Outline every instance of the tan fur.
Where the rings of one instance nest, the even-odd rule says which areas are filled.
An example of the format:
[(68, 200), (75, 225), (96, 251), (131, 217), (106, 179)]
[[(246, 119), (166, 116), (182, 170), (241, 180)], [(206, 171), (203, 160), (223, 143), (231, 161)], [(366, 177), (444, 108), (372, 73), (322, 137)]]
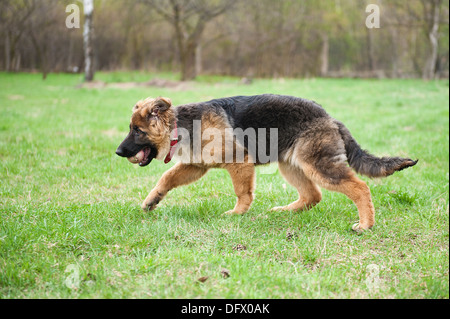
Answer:
[(226, 151), (235, 152), (240, 146), (235, 143), (232, 138), (228, 138), (233, 142), (227, 144), (226, 133), (226, 128), (232, 129), (225, 116), (218, 116), (212, 113), (207, 113), (202, 118), (202, 133), (209, 129), (217, 130), (220, 134), (221, 139), (211, 137), (209, 140), (202, 140), (202, 151), (206, 148), (211, 149), (211, 154), (218, 164), (208, 164), (209, 167), (219, 167), (227, 170), (231, 177), (236, 196), (238, 197), (236, 204), (233, 210), (228, 211), (224, 214), (244, 214), (250, 207), (254, 197), (255, 181), (255, 172), (254, 165), (249, 159), (249, 155), (245, 153), (244, 163), (224, 163)]
[(247, 156), (245, 159), (246, 163), (241, 163), (223, 164), (221, 167), (226, 169), (230, 175), (232, 180), (233, 186), (236, 194), (238, 198), (234, 209), (227, 212), (224, 214), (238, 214), (240, 215), (244, 213), (249, 209), (252, 202), (254, 198), (255, 182), (255, 173), (254, 164), (248, 162)]
[(193, 165), (187, 164), (178, 163), (172, 167), (172, 168), (165, 172), (156, 185), (146, 198), (142, 205), (142, 209), (146, 210), (150, 210), (154, 209), (159, 202), (164, 198), (169, 191), (176, 187), (192, 183), (202, 177), (206, 173), (208, 169), (202, 166)]
[[(223, 163), (225, 158), (225, 150), (226, 146), (225, 133), (225, 129), (231, 127), (224, 117), (213, 113), (207, 113), (202, 116), (201, 125), (201, 132), (204, 133), (209, 130), (213, 132), (217, 132), (219, 136), (212, 136), (208, 139), (202, 139), (201, 146), (202, 154), (210, 156), (214, 159), (213, 163), (209, 164), (207, 165), (213, 167), (217, 166), (214, 163)], [(202, 156), (203, 161), (205, 156)], [(204, 160), (203, 163), (205, 165)]]
[(311, 154), (311, 150), (317, 150), (324, 145), (334, 145), (336, 150), (344, 149), (344, 144), (333, 142), (334, 136), (329, 134), (321, 137), (320, 144), (306, 138), (299, 138), (293, 147), (287, 152), (283, 161), (279, 163), (279, 169), (284, 178), (292, 185), (297, 188), (299, 195), (298, 200), (286, 206), (276, 207), (272, 210), (278, 211), (291, 210), (302, 210), (309, 209), (321, 201), (321, 192), (319, 186), (332, 191), (336, 191), (344, 194), (354, 202), (358, 209), (360, 219), (358, 223), (353, 226), (354, 231), (358, 231), (371, 228), (375, 222), (375, 212), (371, 197), (370, 191), (366, 183), (359, 179), (348, 166), (346, 161), (346, 157), (342, 155), (336, 156), (332, 162), (328, 162), (326, 167), (317, 161)]
[(272, 209), (276, 211), (293, 210), (301, 211), (306, 210), (311, 208), (320, 202), (322, 198), (321, 190), (316, 184), (306, 177), (303, 171), (299, 167), (293, 166), (287, 163), (283, 162), (279, 162), (279, 168), (280, 172), (285, 179), (293, 186), (297, 189), (299, 195), (299, 199), (289, 205), (280, 207), (276, 207)]
[[(137, 126), (149, 136), (152, 142), (159, 150), (157, 160), (161, 160), (168, 154), (170, 147), (170, 135), (172, 127), (170, 124), (174, 118), (174, 113), (171, 107), (171, 101), (167, 98), (160, 97), (155, 99), (149, 98), (137, 102), (133, 109), (133, 113), (131, 119), (131, 125)], [(166, 111), (154, 115), (158, 106), (161, 101), (166, 103), (170, 106)], [(147, 118), (151, 118), (148, 124)]]
[[(189, 164), (178, 163), (166, 172), (161, 178), (142, 204), (143, 210), (152, 210), (164, 197), (170, 190), (179, 186), (191, 183), (197, 180), (205, 174), (209, 168), (218, 167), (226, 169), (230, 174), (235, 192), (238, 198), (234, 209), (226, 212), (225, 214), (244, 214), (250, 207), (254, 197), (255, 181), (255, 174), (254, 165), (250, 159), (248, 154), (245, 154), (244, 163), (224, 163), (225, 159), (225, 152), (227, 148), (232, 148), (233, 151), (240, 147), (231, 138), (227, 139), (234, 142), (227, 144), (225, 128), (232, 128), (227, 121), (223, 117), (208, 113), (202, 117), (201, 125), (201, 131), (204, 132), (208, 129), (213, 129), (220, 133), (220, 139), (213, 137), (201, 141), (201, 150), (211, 150), (211, 156), (217, 160), (213, 163)], [(141, 109), (144, 106), (139, 106), (136, 111)], [(139, 123), (138, 121), (132, 119), (132, 122)], [(138, 117), (142, 117), (141, 112)], [(151, 131), (151, 127), (147, 131)]]
[[(348, 177), (339, 181), (339, 183), (335, 183), (331, 180), (323, 176), (313, 165), (302, 163), (303, 171), (305, 175), (314, 182), (326, 189), (342, 193), (354, 202), (357, 207), (360, 219), (358, 224), (353, 225), (353, 230), (358, 231), (371, 228), (375, 222), (375, 212), (369, 188), (364, 181), (360, 180), (347, 166), (348, 172)], [(338, 169), (346, 169), (341, 167)]]

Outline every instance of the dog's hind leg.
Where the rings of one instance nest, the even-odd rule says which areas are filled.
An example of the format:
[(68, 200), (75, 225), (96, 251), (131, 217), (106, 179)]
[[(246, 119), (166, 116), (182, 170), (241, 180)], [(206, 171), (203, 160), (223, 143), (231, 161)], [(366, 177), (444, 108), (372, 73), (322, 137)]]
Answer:
[(359, 223), (353, 226), (353, 230), (358, 231), (371, 228), (374, 224), (375, 220), (375, 212), (371, 197), (370, 191), (365, 182), (359, 179), (348, 165), (347, 155), (344, 142), (337, 126), (331, 119), (324, 118), (318, 120), (310, 125), (309, 129), (300, 135), (293, 152), (290, 161), (295, 161), (297, 167), (301, 167), (305, 176), (313, 182), (326, 189), (339, 192), (344, 194), (354, 202), (357, 207), (359, 215)]
[(298, 192), (299, 196), (298, 200), (286, 206), (281, 206), (272, 208), (272, 211), (287, 211), (291, 210), (296, 211), (300, 211), (309, 209), (317, 204), (321, 201), (322, 197), (320, 188), (305, 175), (301, 168), (294, 166), (284, 162), (279, 162), (278, 164), (280, 172), (287, 182), (296, 188)]
[(156, 206), (164, 197), (170, 190), (179, 186), (189, 184), (199, 179), (207, 172), (208, 168), (204, 167), (187, 164), (178, 163), (163, 174), (157, 184), (149, 194), (142, 204), (142, 209), (148, 211), (153, 210)]
[(238, 198), (234, 209), (224, 213), (229, 215), (238, 214), (240, 215), (245, 213), (249, 208), (252, 202), (254, 197), (253, 193), (255, 188), (255, 174), (254, 163), (239, 163), (227, 164), (223, 166), (229, 173), (231, 177), (235, 192)]
[[(356, 204), (359, 215), (359, 223), (353, 225), (352, 229), (358, 232), (372, 227), (375, 222), (375, 210), (373, 205), (369, 188), (366, 183), (357, 177), (349, 167), (342, 164), (337, 165), (333, 167), (328, 166), (325, 173), (318, 169), (318, 165), (313, 165), (303, 164), (304, 171), (307, 176), (322, 187), (332, 191), (336, 191), (344, 194)], [(332, 177), (327, 174), (331, 174), (334, 168), (336, 172), (335, 177)]]

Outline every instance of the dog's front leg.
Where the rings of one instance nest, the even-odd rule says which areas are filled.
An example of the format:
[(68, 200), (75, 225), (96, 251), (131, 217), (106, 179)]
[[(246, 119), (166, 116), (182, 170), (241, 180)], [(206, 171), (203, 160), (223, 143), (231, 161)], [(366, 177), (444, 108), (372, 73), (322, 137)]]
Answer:
[(189, 164), (178, 163), (167, 171), (163, 175), (157, 184), (149, 194), (144, 201), (142, 205), (142, 209), (146, 211), (150, 211), (154, 209), (157, 205), (166, 195), (170, 190), (179, 186), (188, 184), (193, 182), (197, 180), (201, 177), (207, 172), (208, 168), (200, 166), (196, 166)]
[(254, 197), (255, 181), (255, 172), (253, 163), (248, 163), (248, 160), (246, 156), (247, 163), (243, 163), (227, 164), (225, 167), (229, 173), (231, 177), (235, 192), (238, 198), (234, 209), (226, 212), (223, 214), (230, 215), (242, 215), (249, 209)]

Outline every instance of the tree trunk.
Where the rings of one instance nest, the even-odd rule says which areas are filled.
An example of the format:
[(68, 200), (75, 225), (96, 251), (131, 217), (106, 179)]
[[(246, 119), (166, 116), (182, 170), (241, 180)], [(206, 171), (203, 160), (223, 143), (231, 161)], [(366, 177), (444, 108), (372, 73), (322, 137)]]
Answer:
[(85, 18), (83, 34), (84, 49), (85, 67), (85, 81), (92, 81), (94, 76), (93, 57), (93, 27), (92, 23), (93, 9), (93, 0), (84, 0), (84, 14)]
[(11, 42), (10, 35), (9, 31), (6, 31), (5, 42), (5, 65), (6, 71), (10, 71), (11, 69)]
[(184, 81), (194, 80), (197, 74), (196, 73), (196, 50), (197, 46), (194, 42), (188, 41), (185, 46), (184, 55), (182, 58), (182, 71), (181, 80)]
[(72, 73), (74, 69), (73, 62), (73, 49), (74, 43), (72, 34), (70, 32), (69, 37), (69, 43), (67, 59), (66, 70)]
[(374, 49), (374, 45), (372, 29), (366, 28), (367, 40), (368, 60), (369, 64), (369, 68), (372, 74), (376, 69), (375, 56)]
[(175, 33), (177, 48), (178, 46), (179, 59), (181, 66), (181, 80), (185, 82), (186, 68), (186, 47), (184, 39), (184, 34), (181, 25), (180, 8), (178, 4), (176, 3), (172, 3), (172, 7), (174, 14), (173, 25), (175, 29)]
[(390, 28), (391, 37), (392, 49), (392, 75), (390, 75), (394, 78), (398, 78), (400, 74), (399, 73), (399, 67), (398, 62), (399, 58), (398, 49), (398, 36), (397, 29), (395, 28)]
[(33, 28), (31, 28), (30, 35), (31, 41), (35, 49), (39, 65), (42, 71), (42, 76), (44, 81), (45, 80), (47, 76), (47, 68), (46, 49), (45, 41), (44, 43), (39, 41), (36, 37)]
[(321, 68), (320, 72), (321, 76), (325, 76), (328, 74), (329, 64), (329, 39), (327, 34), (325, 32), (322, 36), (322, 40), (321, 61)]
[(434, 0), (433, 3), (433, 19), (431, 25), (430, 23), (431, 28), (428, 32), (428, 36), (430, 41), (431, 51), (429, 56), (425, 64), (423, 74), (423, 79), (432, 79), (435, 77), (437, 57), (438, 55), (438, 36), (439, 24), (440, 8), (441, 0)]
[(200, 43), (197, 43), (197, 45), (195, 51), (195, 71), (196, 75), (201, 74), (202, 70), (202, 47)]
[(198, 64), (197, 55), (199, 52), (199, 43), (204, 27), (204, 22), (199, 21), (196, 26), (195, 31), (186, 39), (183, 38), (183, 35), (177, 32), (178, 44), (180, 53), (181, 69), (181, 80), (184, 81), (194, 80), (197, 76)]
[(21, 57), (20, 52), (17, 52), (14, 61), (14, 72), (18, 72), (20, 68), (21, 61)]

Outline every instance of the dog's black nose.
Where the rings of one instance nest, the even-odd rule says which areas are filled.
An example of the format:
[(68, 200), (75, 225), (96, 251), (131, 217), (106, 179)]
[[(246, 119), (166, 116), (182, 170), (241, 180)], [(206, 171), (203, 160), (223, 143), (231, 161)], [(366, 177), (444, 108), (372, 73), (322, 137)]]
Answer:
[(117, 155), (123, 157), (125, 156), (124, 151), (120, 146), (118, 149), (117, 147), (116, 153)]

